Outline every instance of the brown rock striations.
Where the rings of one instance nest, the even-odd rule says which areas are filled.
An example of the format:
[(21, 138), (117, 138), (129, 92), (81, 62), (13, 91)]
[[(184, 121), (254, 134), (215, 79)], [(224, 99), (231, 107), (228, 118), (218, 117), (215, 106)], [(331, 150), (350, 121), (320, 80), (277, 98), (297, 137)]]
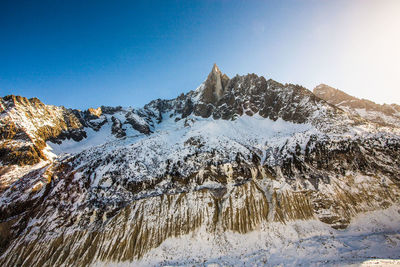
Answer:
[[(302, 188), (287, 190), (281, 190), (273, 186), (274, 182), (280, 180), (278, 175), (265, 175), (269, 168), (252, 163), (232, 163), (232, 174), (225, 166), (211, 167), (209, 171), (219, 169), (219, 178), (212, 174), (204, 178), (204, 170), (191, 176), (189, 183), (195, 182), (198, 186), (196, 190), (181, 188), (176, 183), (170, 184), (181, 192), (172, 193), (150, 194), (114, 208), (91, 201), (90, 193), (92, 189), (86, 186), (86, 178), (82, 177), (77, 180), (70, 168), (53, 169), (51, 183), (41, 192), (33, 192), (41, 198), (32, 198), (30, 204), (25, 204), (29, 212), (16, 215), (0, 224), (1, 234), (4, 239), (0, 261), (2, 265), (34, 266), (77, 265), (87, 266), (99, 261), (108, 262), (118, 262), (129, 261), (140, 258), (153, 248), (157, 247), (169, 237), (177, 237), (193, 233), (201, 228), (219, 238), (229, 231), (247, 233), (266, 226), (271, 222), (285, 223), (294, 220), (318, 219), (340, 229), (345, 228), (355, 214), (384, 207), (398, 202), (400, 195), (399, 186), (389, 181), (382, 183), (382, 177), (366, 176), (361, 184), (353, 176), (343, 176), (339, 179), (334, 178), (328, 183), (320, 184), (320, 190)], [(76, 211), (69, 211), (73, 206), (74, 200), (83, 194), (87, 196), (88, 202)], [(206, 182), (211, 180), (228, 182), (219, 183), (219, 187), (208, 187)], [(247, 166), (249, 170), (236, 173)], [(141, 192), (152, 189), (144, 187)], [(237, 177), (235, 182), (230, 179)]]
[(85, 136), (81, 123), (71, 111), (62, 107), (48, 106), (44, 105), (41, 101), (35, 98), (29, 99), (23, 97), (10, 95), (0, 99), (1, 105), (3, 107), (2, 116), (0, 120), (0, 161), (4, 164), (32, 165), (37, 163), (41, 160), (48, 160), (43, 150), (46, 146), (46, 140), (52, 140), (70, 138), (77, 140), (82, 140)]

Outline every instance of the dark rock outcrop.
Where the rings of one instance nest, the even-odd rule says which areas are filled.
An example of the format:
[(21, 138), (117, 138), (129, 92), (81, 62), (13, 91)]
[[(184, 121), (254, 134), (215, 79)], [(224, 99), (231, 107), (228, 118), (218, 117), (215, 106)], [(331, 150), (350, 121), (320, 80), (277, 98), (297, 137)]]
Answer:
[(125, 136), (126, 136), (126, 134), (125, 129), (122, 128), (122, 124), (120, 120), (117, 118), (113, 116), (111, 117), (112, 121), (112, 134), (116, 136), (117, 138), (121, 138)]
[(141, 133), (145, 134), (149, 134), (151, 133), (150, 128), (148, 124), (142, 117), (137, 114), (133, 112), (129, 112), (125, 115), (126, 117), (126, 122), (130, 124), (132, 127), (134, 129)]

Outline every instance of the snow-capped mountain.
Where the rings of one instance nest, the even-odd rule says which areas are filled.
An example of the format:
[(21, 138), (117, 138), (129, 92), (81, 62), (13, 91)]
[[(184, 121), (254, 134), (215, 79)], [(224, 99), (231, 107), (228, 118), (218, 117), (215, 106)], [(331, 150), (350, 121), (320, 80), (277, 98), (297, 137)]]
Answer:
[[(335, 97), (320, 88), (313, 93), (300, 85), (284, 84), (251, 74), (229, 78), (215, 64), (205, 82), (196, 89), (171, 100), (155, 100), (141, 108), (103, 107), (81, 111), (46, 105), (37, 99), (9, 96), (0, 99), (0, 176), (0, 264), (6, 266), (102, 265), (113, 264), (143, 265), (220, 263), (230, 265), (271, 265), (283, 263), (291, 265), (302, 263), (307, 254), (325, 244), (321, 261), (332, 261), (341, 255), (368, 258), (364, 253), (377, 253), (378, 257), (392, 257), (399, 254), (400, 144), (400, 124), (396, 120), (383, 124), (342, 107), (344, 102), (333, 102)], [(391, 242), (383, 244), (379, 238), (368, 239), (368, 233), (384, 232)], [(370, 250), (361, 247), (353, 253), (344, 247), (361, 243), (361, 232)], [(382, 220), (374, 222), (377, 213)]]
[(330, 103), (344, 110), (349, 113), (360, 116), (368, 120), (370, 120), (381, 125), (392, 126), (400, 126), (400, 106), (396, 104), (385, 104), (381, 105), (365, 99), (359, 99), (355, 97), (349, 95), (344, 92), (324, 84), (321, 84), (314, 88), (313, 93), (320, 98), (325, 100)]

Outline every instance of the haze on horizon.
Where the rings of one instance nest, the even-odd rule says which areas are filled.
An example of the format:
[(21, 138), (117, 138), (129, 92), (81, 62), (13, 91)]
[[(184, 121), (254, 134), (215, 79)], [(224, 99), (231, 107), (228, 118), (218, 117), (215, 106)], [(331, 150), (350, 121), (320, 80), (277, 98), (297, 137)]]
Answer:
[(378, 103), (400, 103), (400, 0), (348, 0), (326, 1), (311, 0), (265, 1), (229, 1), (225, 0), (185, 1), (105, 1), (7, 1), (0, 2), (0, 96), (14, 94), (29, 97), (37, 97), (47, 104), (60, 105), (73, 108), (85, 108), (103, 105), (141, 106), (156, 98), (173, 98), (183, 92), (193, 90), (205, 80), (214, 62), (230, 77), (239, 74), (255, 73), (280, 82), (300, 84), (311, 90), (320, 83), (324, 83), (357, 97), (369, 99)]

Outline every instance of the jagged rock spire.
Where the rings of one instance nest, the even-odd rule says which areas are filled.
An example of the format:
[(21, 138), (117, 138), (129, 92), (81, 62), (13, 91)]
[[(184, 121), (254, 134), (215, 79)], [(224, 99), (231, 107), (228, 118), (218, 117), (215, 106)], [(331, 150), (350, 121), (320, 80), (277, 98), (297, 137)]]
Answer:
[(204, 84), (204, 89), (201, 98), (202, 102), (207, 103), (211, 103), (213, 104), (217, 102), (222, 96), (225, 90), (226, 85), (228, 84), (229, 78), (226, 74), (223, 74), (215, 63), (214, 63), (213, 67)]
[(222, 74), (219, 68), (215, 62), (213, 65), (212, 71), (210, 72), (214, 73), (217, 73)]

